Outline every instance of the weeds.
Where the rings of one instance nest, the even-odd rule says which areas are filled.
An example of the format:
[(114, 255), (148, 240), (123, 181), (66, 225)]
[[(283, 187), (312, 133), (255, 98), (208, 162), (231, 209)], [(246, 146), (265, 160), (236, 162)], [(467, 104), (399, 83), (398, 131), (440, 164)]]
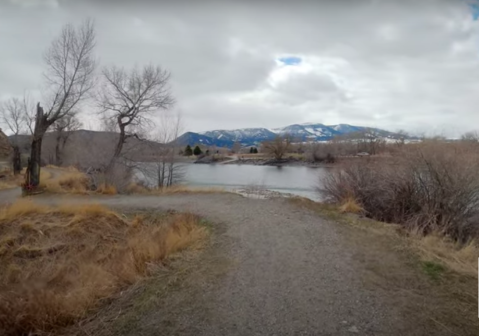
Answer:
[(206, 229), (200, 225), (197, 217), (190, 214), (181, 214), (138, 216), (131, 221), (100, 205), (89, 204), (85, 205), (49, 207), (22, 200), (0, 211), (0, 306), (0, 335), (24, 335), (34, 333), (49, 333), (60, 327), (66, 326), (83, 317), (104, 298), (152, 273), (158, 263), (162, 263), (172, 254), (199, 242), (207, 235)]
[(426, 274), (432, 279), (438, 281), (442, 275), (445, 271), (445, 269), (441, 264), (429, 261), (424, 261), (426, 262), (422, 262), (422, 268), (425, 274)]

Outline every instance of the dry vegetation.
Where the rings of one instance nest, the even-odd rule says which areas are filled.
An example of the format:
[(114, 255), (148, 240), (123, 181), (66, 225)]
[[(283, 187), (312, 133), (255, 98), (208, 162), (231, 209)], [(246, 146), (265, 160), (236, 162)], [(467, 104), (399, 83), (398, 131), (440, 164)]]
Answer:
[(15, 188), (20, 186), (23, 181), (23, 177), (20, 175), (13, 175), (11, 171), (8, 169), (2, 169), (4, 170), (0, 170), (0, 176), (4, 176), (0, 179), (0, 190), (9, 189)]
[(336, 203), (340, 204), (343, 212), (361, 213), (375, 220), (400, 225), (409, 238), (409, 243), (426, 261), (436, 262), (463, 275), (477, 277), (479, 250), (479, 169), (479, 145), (465, 142), (447, 143), (436, 141), (428, 141), (423, 143), (405, 146), (393, 153), (389, 160), (369, 162), (365, 160), (354, 162), (338, 167), (335, 172), (327, 177), (324, 182), (327, 196)]
[(100, 303), (101, 299), (111, 296), (120, 289), (135, 283), (155, 270), (155, 266), (163, 262), (173, 253), (200, 242), (207, 233), (196, 216), (189, 214), (145, 214), (129, 220), (108, 209), (98, 205), (61, 206), (50, 207), (22, 200), (0, 211), (0, 303), (0, 335), (25, 335), (31, 333), (50, 332), (60, 327), (66, 326), (83, 317)]
[(448, 143), (431, 141), (420, 144), (406, 146), (392, 155), (389, 160), (378, 161), (369, 163), (365, 160), (357, 161), (340, 167), (332, 174), (325, 178), (324, 183), (327, 195), (334, 201), (341, 203), (348, 199), (354, 199), (365, 211), (367, 216), (380, 221), (402, 224), (409, 229), (415, 230), (424, 234), (437, 233), (448, 236), (457, 241), (465, 242), (472, 238), (477, 238), (479, 234), (479, 169), (479, 146), (465, 143)]

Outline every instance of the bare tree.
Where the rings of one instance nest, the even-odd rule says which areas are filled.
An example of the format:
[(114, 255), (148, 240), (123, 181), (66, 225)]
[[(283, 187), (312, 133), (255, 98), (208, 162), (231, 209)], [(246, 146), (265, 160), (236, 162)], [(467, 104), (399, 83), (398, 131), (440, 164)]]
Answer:
[(232, 153), (236, 153), (237, 154), (240, 152), (241, 148), (241, 143), (237, 141), (235, 141), (232, 147)]
[(150, 142), (150, 146), (154, 146), (154, 153), (153, 162), (147, 164), (142, 170), (145, 176), (150, 180), (154, 180), (156, 187), (161, 188), (168, 187), (180, 182), (184, 175), (183, 165), (178, 161), (179, 155), (179, 146), (176, 141), (182, 130), (181, 115), (175, 112), (161, 114), (160, 119), (155, 128), (157, 133), (154, 139), (155, 142)]
[(13, 151), (12, 161), (14, 174), (18, 174), (22, 171), (21, 157), (21, 153), (18, 138), (19, 135), (31, 131), (31, 114), (32, 108), (27, 95), (26, 94), (22, 100), (16, 97), (11, 98), (8, 100), (0, 103), (0, 119), (8, 128), (13, 133), (10, 141)]
[(45, 81), (48, 86), (46, 112), (39, 102), (37, 106), (32, 140), (31, 153), (28, 170), (30, 174), (29, 184), (33, 187), (37, 187), (40, 181), (40, 169), (42, 140), (49, 127), (57, 121), (69, 115), (75, 114), (77, 105), (85, 98), (94, 85), (94, 72), (97, 64), (93, 54), (95, 43), (95, 30), (92, 20), (87, 20), (77, 28), (70, 24), (64, 26), (59, 37), (54, 40), (44, 56), (44, 60), (46, 64)]
[(461, 137), (461, 140), (473, 143), (478, 143), (479, 141), (479, 133), (476, 131), (465, 132)]
[(263, 151), (269, 154), (274, 156), (276, 160), (281, 160), (285, 154), (289, 151), (292, 141), (292, 137), (286, 133), (285, 135), (281, 135), (276, 136), (273, 140), (267, 141), (262, 143)]
[(63, 153), (66, 145), (73, 131), (79, 130), (82, 126), (82, 124), (76, 116), (74, 114), (68, 115), (56, 121), (53, 125), (55, 132), (55, 163), (57, 166), (61, 166), (63, 162)]
[(115, 121), (119, 132), (119, 138), (109, 167), (111, 167), (120, 156), (124, 145), (127, 139), (131, 137), (135, 137), (139, 138), (138, 132), (152, 124), (152, 117), (154, 113), (163, 109), (167, 109), (174, 103), (168, 87), (169, 73), (158, 66), (149, 65), (140, 70), (136, 67), (130, 71), (113, 66), (108, 68), (103, 68), (103, 84), (102, 89), (97, 99), (104, 116), (105, 124), (110, 125)]

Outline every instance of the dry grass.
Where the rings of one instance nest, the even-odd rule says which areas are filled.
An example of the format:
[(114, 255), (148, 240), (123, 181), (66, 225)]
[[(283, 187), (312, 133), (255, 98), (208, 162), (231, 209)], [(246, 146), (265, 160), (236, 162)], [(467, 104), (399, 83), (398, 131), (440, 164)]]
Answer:
[(97, 193), (105, 195), (115, 195), (118, 193), (117, 190), (115, 186), (104, 183), (103, 183), (99, 185), (96, 191)]
[(0, 180), (0, 190), (9, 189), (15, 188), (20, 186), (22, 184), (23, 180), (23, 176), (21, 175), (13, 175), (13, 172), (12, 172), (9, 168), (0, 170), (0, 175), (4, 175), (5, 177)]
[(357, 214), (364, 213), (364, 209), (362, 208), (354, 198), (347, 198), (339, 207), (339, 211), (343, 213), (350, 213)]
[(44, 188), (46, 192), (57, 193), (66, 193), (83, 194), (87, 193), (88, 189), (89, 180), (87, 176), (81, 172), (75, 171), (64, 171), (56, 177), (52, 178), (51, 174), (48, 171), (42, 170), (40, 180), (40, 187)]
[(199, 218), (190, 214), (146, 214), (129, 221), (107, 208), (97, 205), (85, 205), (50, 207), (23, 200), (1, 210), (0, 215), (0, 315), (0, 335), (25, 335), (31, 333), (51, 332), (60, 327), (66, 326), (83, 317), (104, 298), (111, 296), (120, 289), (132, 284), (154, 271), (156, 265), (163, 262), (172, 254), (196, 243), (206, 236), (206, 229), (199, 225)]
[(475, 241), (471, 241), (465, 244), (460, 244), (438, 234), (433, 234), (426, 236), (412, 234), (410, 242), (414, 249), (419, 252), (421, 259), (427, 262), (433, 262), (441, 264), (459, 274), (465, 275), (477, 278), (478, 272), (479, 244)]

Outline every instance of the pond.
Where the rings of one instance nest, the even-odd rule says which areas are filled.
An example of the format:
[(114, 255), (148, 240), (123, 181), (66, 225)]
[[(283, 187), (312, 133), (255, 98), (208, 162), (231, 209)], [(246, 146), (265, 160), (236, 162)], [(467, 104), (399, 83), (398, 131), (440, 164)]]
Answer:
[(183, 184), (196, 187), (217, 187), (229, 190), (255, 186), (283, 193), (287, 193), (309, 198), (315, 200), (323, 199), (317, 189), (321, 187), (320, 182), (320, 177), (329, 174), (329, 168), (313, 168), (300, 166), (284, 167), (245, 165), (199, 164), (185, 164), (183, 169), (185, 174)]

